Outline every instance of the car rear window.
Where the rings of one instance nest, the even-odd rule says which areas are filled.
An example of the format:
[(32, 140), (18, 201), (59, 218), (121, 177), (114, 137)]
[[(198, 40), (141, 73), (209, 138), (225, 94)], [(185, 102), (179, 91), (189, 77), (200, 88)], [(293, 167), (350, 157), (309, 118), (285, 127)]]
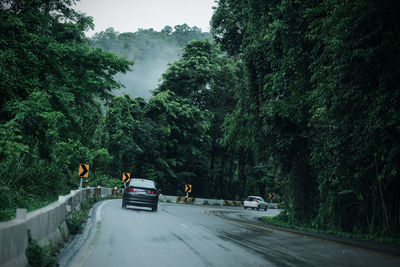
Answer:
[(154, 181), (142, 179), (135, 179), (130, 181), (129, 186), (139, 187), (148, 188), (155, 188), (155, 184)]
[(253, 200), (265, 201), (260, 197), (247, 197), (246, 201), (255, 201)]

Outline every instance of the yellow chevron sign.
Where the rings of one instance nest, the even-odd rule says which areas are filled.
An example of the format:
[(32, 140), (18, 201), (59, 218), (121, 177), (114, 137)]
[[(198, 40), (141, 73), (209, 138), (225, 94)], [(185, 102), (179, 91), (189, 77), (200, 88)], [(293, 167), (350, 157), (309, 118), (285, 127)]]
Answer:
[(189, 192), (189, 194), (192, 190), (192, 185), (188, 184), (186, 184), (185, 187), (185, 192)]
[(79, 171), (78, 173), (80, 177), (88, 177), (89, 173), (89, 165), (87, 164), (80, 164), (79, 167)]
[(122, 181), (126, 183), (128, 183), (130, 180), (130, 173), (127, 173), (123, 172), (123, 174)]

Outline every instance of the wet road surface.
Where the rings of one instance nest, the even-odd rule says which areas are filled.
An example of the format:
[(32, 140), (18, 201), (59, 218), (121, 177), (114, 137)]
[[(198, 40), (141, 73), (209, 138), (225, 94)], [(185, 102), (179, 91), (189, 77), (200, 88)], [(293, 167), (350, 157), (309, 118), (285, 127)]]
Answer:
[[(160, 203), (158, 212), (153, 212), (149, 209), (130, 207), (126, 209), (121, 209), (121, 200), (108, 200), (98, 204), (92, 215), (92, 223), (88, 225), (90, 229), (80, 243), (69, 247), (61, 254), (59, 262), (61, 266), (178, 266), (400, 266), (400, 258), (390, 255), (352, 247), (295, 234), (288, 233), (264, 227), (256, 227), (251, 224), (256, 223), (259, 216), (273, 216), (277, 214), (277, 210), (260, 211), (235, 208)], [(239, 223), (234, 220), (240, 220), (245, 223)]]

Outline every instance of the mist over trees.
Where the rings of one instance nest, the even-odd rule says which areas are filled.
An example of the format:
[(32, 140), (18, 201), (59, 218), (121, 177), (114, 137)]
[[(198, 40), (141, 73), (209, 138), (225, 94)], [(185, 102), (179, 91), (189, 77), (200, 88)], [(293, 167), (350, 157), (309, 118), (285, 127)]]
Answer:
[(151, 95), (151, 91), (157, 88), (161, 76), (166, 70), (169, 64), (177, 60), (180, 53), (184, 45), (190, 41), (195, 40), (209, 39), (211, 37), (209, 33), (203, 32), (197, 27), (189, 27), (186, 23), (172, 27), (166, 26), (159, 32), (149, 29), (140, 29), (135, 33), (130, 32), (120, 33), (111, 28), (96, 34), (89, 40), (91, 46), (98, 47), (115, 54), (126, 58), (135, 62), (135, 67), (130, 71), (124, 74), (118, 74), (114, 77), (125, 87), (114, 91), (115, 95), (127, 94), (133, 97), (142, 97), (148, 99)]
[[(178, 60), (171, 64), (168, 69), (163, 75), (159, 87), (153, 92), (153, 96), (147, 101), (142, 98), (132, 98), (128, 95), (122, 96), (115, 96), (108, 107), (105, 118), (106, 127), (103, 131), (106, 147), (113, 159), (111, 169), (116, 170), (124, 169), (129, 170), (137, 177), (146, 177), (155, 180), (160, 186), (165, 194), (173, 195), (178, 194), (184, 194), (184, 185), (190, 183), (194, 188), (191, 196), (216, 197), (220, 198), (225, 197), (235, 198), (241, 197), (236, 190), (229, 189), (238, 185), (237, 179), (233, 179), (235, 170), (237, 153), (229, 153), (227, 148), (220, 143), (223, 133), (222, 128), (225, 115), (235, 107), (234, 91), (241, 83), (238, 77), (242, 71), (240, 66), (230, 59), (222, 56), (215, 44), (207, 40), (189, 42), (184, 48)], [(228, 188), (224, 177), (231, 177)]]

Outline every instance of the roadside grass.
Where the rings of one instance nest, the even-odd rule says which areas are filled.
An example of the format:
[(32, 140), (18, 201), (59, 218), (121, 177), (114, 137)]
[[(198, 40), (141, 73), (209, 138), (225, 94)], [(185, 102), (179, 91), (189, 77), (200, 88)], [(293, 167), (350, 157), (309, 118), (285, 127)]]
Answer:
[[(38, 241), (33, 239), (29, 236), (28, 244), (28, 248), (26, 250), (26, 256), (30, 267), (31, 266), (36, 266), (40, 267), (44, 266), (49, 267), (55, 266), (59, 266), (57, 261), (56, 256), (60, 251), (63, 246), (63, 243), (55, 243), (50, 241), (47, 245), (41, 246)], [(64, 243), (66, 240), (63, 235)]]
[(26, 256), (28, 260), (30, 266), (36, 267), (37, 266), (47, 266), (45, 267), (59, 266), (56, 259), (53, 254), (51, 256), (51, 251), (55, 252), (54, 251), (53, 249), (48, 249), (39, 245), (38, 241), (37, 241), (33, 239), (29, 238), (29, 242), (28, 247), (26, 250)]
[(39, 209), (48, 205), (56, 201), (57, 201), (57, 197), (54, 197), (54, 196), (47, 199), (39, 198), (35, 198), (19, 199), (19, 201), (14, 203), (19, 203), (19, 205), (15, 205), (15, 204), (6, 208), (0, 210), (0, 222), (7, 221), (14, 219), (16, 216), (16, 211), (17, 207), (26, 208), (28, 212), (30, 212)]
[(68, 230), (71, 235), (75, 235), (79, 233), (83, 228), (85, 223), (88, 218), (89, 217), (88, 212), (93, 206), (96, 202), (107, 199), (113, 199), (113, 197), (109, 196), (101, 198), (94, 196), (94, 197), (82, 200), (80, 204), (80, 209), (72, 212), (68, 216), (66, 220)]
[(73, 212), (69, 215), (66, 221), (68, 229), (70, 234), (75, 235), (79, 233), (83, 228), (83, 223), (87, 220), (88, 216), (87, 211), (82, 209)]
[(276, 226), (288, 228), (297, 230), (310, 232), (327, 234), (337, 236), (351, 238), (356, 238), (374, 241), (388, 243), (396, 243), (400, 244), (400, 234), (398, 233), (390, 236), (382, 235), (378, 233), (374, 234), (368, 234), (352, 233), (335, 230), (327, 230), (314, 228), (310, 225), (298, 225), (291, 223), (287, 222), (283, 217), (279, 215), (274, 217), (264, 216), (257, 218), (263, 222)]

